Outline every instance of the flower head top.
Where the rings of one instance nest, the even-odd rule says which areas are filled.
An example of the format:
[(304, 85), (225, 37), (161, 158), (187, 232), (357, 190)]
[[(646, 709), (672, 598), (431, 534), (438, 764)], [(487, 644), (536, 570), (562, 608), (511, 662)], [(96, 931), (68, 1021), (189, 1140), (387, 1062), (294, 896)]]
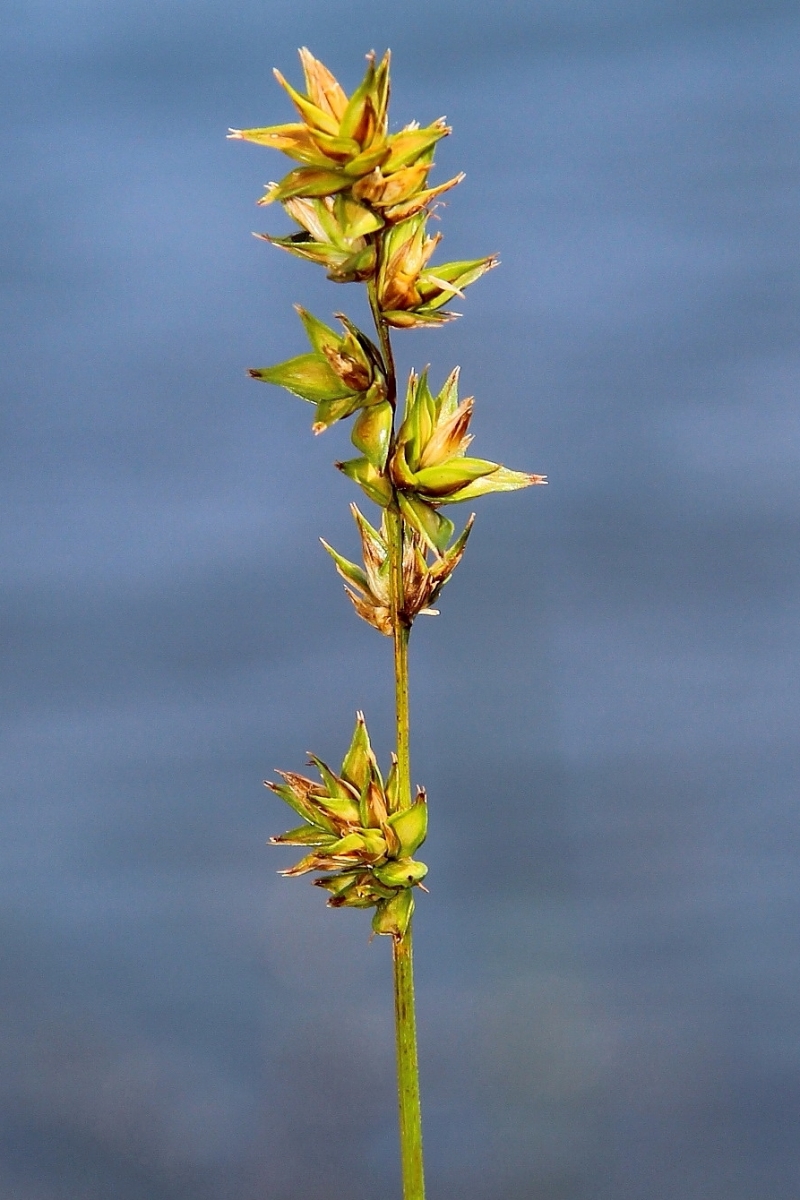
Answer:
[(388, 324), (398, 328), (440, 325), (458, 314), (443, 311), (446, 304), (497, 263), (495, 256), (431, 267), (428, 263), (441, 235), (428, 236), (427, 225), (435, 199), (461, 182), (463, 173), (432, 187), (428, 182), (437, 142), (451, 131), (442, 118), (422, 128), (414, 121), (393, 135), (388, 132), (389, 53), (377, 64), (373, 53), (368, 56), (365, 77), (349, 98), (331, 72), (304, 47), (300, 52), (307, 91), (299, 92), (276, 70), (276, 76), (292, 100), (302, 120), (290, 124), (231, 131), (229, 136), (280, 150), (300, 164), (278, 182), (269, 184), (259, 204), (279, 202), (300, 231), (281, 237), (257, 235), (295, 255), (323, 266), (332, 282), (374, 282), (377, 306)]
[[(299, 92), (276, 70), (275, 75), (296, 106), (301, 120), (297, 123), (242, 130), (231, 130), (229, 136), (277, 149), (304, 165), (291, 171), (280, 183), (271, 184), (263, 202), (283, 201), (295, 196), (318, 197), (352, 190), (354, 195), (382, 209), (385, 220), (408, 214), (407, 206), (412, 196), (427, 190), (425, 186), (435, 144), (451, 130), (441, 118), (423, 129), (413, 122), (396, 134), (388, 134), (389, 52), (376, 64), (374, 53), (368, 56), (365, 77), (349, 98), (331, 72), (304, 47), (299, 51), (305, 77), (306, 93)], [(427, 194), (422, 203), (459, 181), (455, 179)]]

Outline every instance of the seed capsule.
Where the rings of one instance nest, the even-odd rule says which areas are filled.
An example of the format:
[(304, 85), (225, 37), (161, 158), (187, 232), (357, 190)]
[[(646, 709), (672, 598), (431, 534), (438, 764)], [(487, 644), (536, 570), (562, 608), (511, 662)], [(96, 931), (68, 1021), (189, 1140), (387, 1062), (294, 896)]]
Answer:
[(374, 873), (379, 880), (387, 886), (408, 888), (419, 882), (427, 875), (428, 869), (425, 864), (408, 858), (391, 861), (383, 865), (376, 866)]
[(375, 934), (392, 936), (396, 940), (401, 940), (407, 932), (415, 906), (414, 897), (409, 889), (405, 889), (398, 892), (390, 899), (379, 903), (371, 924)]
[(411, 856), (424, 841), (427, 835), (428, 815), (425, 790), (420, 788), (414, 803), (409, 807), (390, 816), (388, 820), (399, 840), (399, 847), (398, 858), (406, 858)]

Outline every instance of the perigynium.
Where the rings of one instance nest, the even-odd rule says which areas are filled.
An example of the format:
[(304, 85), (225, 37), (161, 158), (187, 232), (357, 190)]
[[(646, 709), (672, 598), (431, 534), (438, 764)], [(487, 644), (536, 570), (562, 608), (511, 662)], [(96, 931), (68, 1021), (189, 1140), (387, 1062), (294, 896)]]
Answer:
[(437, 612), (431, 607), (462, 558), (474, 518), (471, 514), (458, 535), (449, 508), (492, 492), (510, 491), (546, 482), (545, 477), (521, 472), (469, 454), (473, 397), (459, 400), (457, 367), (434, 393), (426, 371), (410, 375), (401, 413), (390, 330), (442, 325), (458, 316), (449, 305), (498, 262), (493, 253), (467, 261), (432, 263), (443, 234), (428, 232), (440, 196), (462, 182), (461, 174), (435, 186), (429, 182), (437, 143), (451, 132), (443, 119), (389, 133), (390, 56), (368, 55), (365, 77), (349, 97), (329, 70), (305, 48), (300, 51), (306, 91), (297, 90), (276, 70), (275, 75), (294, 104), (299, 120), (271, 127), (231, 131), (229, 136), (281, 151), (298, 164), (282, 180), (270, 184), (259, 205), (279, 203), (297, 228), (290, 236), (255, 235), (303, 260), (322, 266), (332, 282), (365, 285), (375, 328), (371, 336), (338, 312), (339, 331), (298, 306), (310, 349), (278, 364), (249, 371), (255, 379), (278, 385), (313, 405), (313, 433), (352, 416), (351, 439), (357, 456), (335, 465), (381, 510), (375, 526), (352, 504), (362, 548), (363, 566), (353, 563), (325, 543), (357, 614), (393, 642), (397, 746), (386, 778), (381, 774), (362, 714), (358, 713), (353, 738), (338, 772), (312, 755), (319, 781), (294, 772), (280, 772), (283, 782), (267, 784), (296, 814), (301, 824), (270, 841), (302, 848), (302, 858), (283, 875), (317, 874), (313, 882), (329, 893), (328, 906), (373, 909), (372, 931), (392, 938), (403, 1200), (425, 1200), (412, 960), (412, 913), (428, 867), (414, 857), (427, 833), (427, 796), (421, 787), (412, 798), (409, 751), (408, 640), (415, 617)]

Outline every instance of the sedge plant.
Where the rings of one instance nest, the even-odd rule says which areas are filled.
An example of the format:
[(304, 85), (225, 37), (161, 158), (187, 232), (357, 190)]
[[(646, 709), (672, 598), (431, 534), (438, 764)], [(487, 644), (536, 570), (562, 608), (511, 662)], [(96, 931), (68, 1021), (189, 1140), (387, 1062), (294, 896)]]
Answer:
[(404, 1200), (425, 1200), (412, 955), (412, 914), (428, 868), (416, 856), (427, 832), (427, 796), (421, 787), (411, 794), (408, 641), (417, 615), (435, 613), (434, 603), (463, 556), (475, 515), (470, 515), (457, 535), (450, 508), (493, 492), (506, 492), (546, 482), (543, 476), (520, 472), (469, 454), (473, 398), (459, 399), (457, 367), (435, 392), (426, 370), (410, 375), (401, 407), (392, 346), (392, 332), (442, 326), (456, 317), (449, 304), (498, 263), (494, 255), (453, 262), (432, 263), (442, 235), (428, 231), (440, 198), (461, 182), (463, 174), (436, 185), (429, 182), (437, 143), (451, 132), (444, 119), (389, 132), (389, 56), (368, 55), (365, 77), (349, 97), (327, 68), (304, 47), (300, 52), (306, 90), (296, 90), (276, 69), (275, 74), (298, 112), (292, 123), (229, 132), (231, 137), (283, 152), (297, 164), (257, 202), (281, 205), (296, 229), (287, 236), (255, 235), (291, 254), (323, 268), (332, 282), (364, 285), (375, 329), (367, 333), (341, 312), (336, 329), (297, 306), (310, 349), (276, 365), (249, 371), (254, 379), (280, 386), (314, 406), (312, 429), (317, 434), (348, 418), (356, 457), (335, 464), (379, 510), (372, 523), (353, 503), (363, 562), (353, 563), (323, 541), (357, 614), (393, 643), (396, 745), (387, 774), (381, 774), (362, 713), (358, 713), (352, 740), (337, 771), (312, 754), (317, 780), (289, 770), (268, 785), (294, 812), (300, 824), (270, 841), (275, 845), (301, 847), (302, 857), (282, 874), (290, 877), (312, 874), (333, 908), (373, 909), (372, 930), (392, 940), (401, 1161)]

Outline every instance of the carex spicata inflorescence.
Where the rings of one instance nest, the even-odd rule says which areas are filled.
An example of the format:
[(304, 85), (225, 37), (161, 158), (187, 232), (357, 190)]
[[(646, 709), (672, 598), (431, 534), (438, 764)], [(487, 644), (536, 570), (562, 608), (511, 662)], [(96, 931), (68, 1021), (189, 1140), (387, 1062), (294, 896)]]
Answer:
[[(411, 374), (400, 416), (389, 330), (441, 325), (457, 316), (448, 305), (498, 262), (495, 256), (436, 264), (431, 262), (443, 235), (428, 230), (440, 197), (462, 182), (462, 173), (436, 186), (429, 181), (437, 143), (451, 131), (443, 119), (389, 133), (389, 52), (379, 61), (370, 53), (363, 81), (349, 97), (323, 63), (301, 49), (306, 91), (300, 92), (275, 72), (299, 114), (293, 123), (230, 132), (230, 136), (284, 152), (297, 164), (281, 181), (270, 183), (260, 205), (280, 204), (296, 228), (289, 236), (256, 235), (300, 258), (323, 267), (330, 281), (365, 284), (376, 329), (371, 337), (338, 312), (339, 331), (297, 306), (311, 348), (285, 361), (249, 372), (256, 379), (281, 386), (314, 405), (313, 431), (318, 434), (339, 420), (354, 417), (350, 436), (358, 456), (336, 464), (383, 511), (375, 527), (353, 504), (364, 566), (353, 563), (325, 543), (358, 615), (386, 636), (406, 637), (417, 614), (436, 613), (432, 606), (463, 555), (474, 517), (459, 534), (442, 509), (493, 492), (504, 492), (546, 482), (544, 476), (519, 472), (468, 454), (473, 398), (459, 400), (457, 368), (434, 394), (426, 371)], [(373, 929), (401, 941), (409, 927), (413, 896), (428, 868), (413, 858), (427, 831), (427, 801), (421, 788), (413, 800), (401, 781), (396, 757), (384, 783), (360, 713), (353, 740), (338, 775), (312, 755), (321, 782), (282, 772), (283, 784), (268, 783), (303, 819), (303, 825), (271, 840), (274, 844), (303, 846), (308, 853), (284, 875), (320, 872), (315, 883), (328, 891), (332, 907), (374, 907)]]

